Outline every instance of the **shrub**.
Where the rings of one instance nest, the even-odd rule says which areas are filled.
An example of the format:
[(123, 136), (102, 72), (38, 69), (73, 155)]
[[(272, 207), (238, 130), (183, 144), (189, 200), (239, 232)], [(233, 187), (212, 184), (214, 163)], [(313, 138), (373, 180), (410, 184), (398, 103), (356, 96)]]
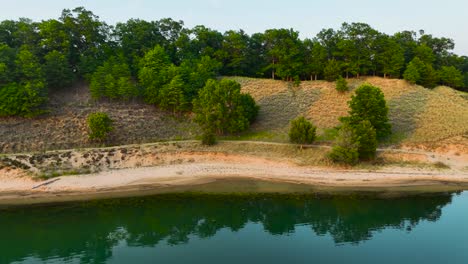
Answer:
[(347, 82), (344, 78), (340, 76), (336, 81), (336, 90), (339, 92), (345, 92), (349, 90), (349, 88)]
[(216, 138), (215, 133), (214, 133), (211, 131), (205, 131), (202, 135), (202, 144), (205, 145), (211, 146), (216, 144)]
[(113, 130), (112, 121), (109, 116), (105, 113), (99, 112), (95, 113), (93, 113), (89, 115), (87, 121), (90, 132), (89, 135), (89, 140), (103, 141), (107, 139), (109, 133)]
[(310, 122), (303, 117), (299, 117), (292, 121), (291, 120), (291, 125), (289, 133), (289, 136), (290, 142), (298, 144), (311, 144), (315, 140), (316, 134), (316, 127)]
[(376, 153), (377, 145), (376, 131), (372, 125), (368, 120), (362, 121), (354, 127), (356, 134), (359, 140), (359, 146), (358, 151), (360, 160), (369, 160), (375, 158)]
[(331, 151), (328, 155), (331, 160), (337, 163), (341, 163), (350, 165), (354, 165), (358, 163), (359, 159), (359, 148), (360, 146), (359, 139), (353, 127), (349, 124), (345, 123), (340, 129), (337, 137)]

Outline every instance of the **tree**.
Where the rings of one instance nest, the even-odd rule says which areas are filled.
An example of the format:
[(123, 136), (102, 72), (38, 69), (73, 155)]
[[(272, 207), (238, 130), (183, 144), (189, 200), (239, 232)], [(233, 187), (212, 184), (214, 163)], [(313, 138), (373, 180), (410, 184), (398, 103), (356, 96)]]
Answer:
[(375, 129), (369, 121), (370, 120), (364, 120), (354, 126), (355, 132), (357, 136), (359, 141), (359, 145), (358, 150), (360, 160), (367, 160), (375, 158), (377, 145), (376, 131)]
[(310, 122), (302, 116), (291, 121), (289, 136), (290, 142), (302, 145), (305, 144), (311, 144), (315, 140), (316, 134), (316, 127), (311, 124), (313, 123)]
[(328, 155), (331, 160), (337, 163), (341, 163), (345, 164), (354, 165), (358, 163), (359, 159), (359, 149), (360, 145), (359, 138), (356, 134), (355, 130), (349, 123), (345, 122), (338, 131), (338, 135), (332, 147), (331, 151)]
[(240, 91), (240, 84), (234, 81), (224, 79), (220, 81), (208, 80), (204, 88), (200, 90), (198, 98), (195, 99), (193, 103), (193, 110), (196, 115), (194, 120), (201, 126), (204, 133), (214, 133), (220, 135), (224, 134), (226, 132), (232, 133), (241, 132), (248, 128), (252, 118), (243, 106)]
[(382, 72), (385, 79), (389, 75), (393, 77), (399, 78), (401, 74), (401, 71), (405, 63), (404, 50), (393, 38), (383, 35), (377, 39), (376, 43), (377, 47), (376, 61), (379, 68)]
[(165, 51), (161, 46), (157, 46), (145, 54), (140, 63), (140, 69), (138, 75), (139, 80), (144, 89), (144, 98), (147, 103), (152, 104), (159, 104), (159, 90), (172, 79), (168, 74), (168, 70), (172, 65), (168, 55)]
[(294, 77), (301, 75), (303, 68), (303, 60), (302, 43), (299, 38), (299, 33), (291, 29), (273, 29), (265, 31), (264, 36), (266, 51), (266, 55), (270, 63), (265, 70), (270, 72), (273, 79), (279, 77), (284, 80), (292, 81)]
[(410, 83), (413, 84), (419, 83), (421, 79), (421, 75), (418, 67), (413, 61), (409, 63), (403, 75), (404, 79)]
[(443, 66), (440, 71), (440, 79), (442, 83), (442, 84), (447, 85), (453, 87), (461, 87), (465, 84), (463, 83), (464, 79), (462, 73), (453, 66), (447, 67), (448, 66)]
[(91, 75), (90, 88), (91, 96), (95, 99), (105, 98), (114, 99), (122, 99), (127, 101), (134, 97), (138, 96), (138, 91), (131, 78), (131, 74), (129, 66), (120, 59), (115, 57), (111, 57)]
[(186, 104), (184, 93), (183, 94), (185, 84), (184, 83), (181, 76), (177, 74), (177, 76), (173, 78), (170, 82), (162, 87), (160, 93), (160, 104), (161, 108), (175, 112), (185, 110), (187, 105)]
[(391, 134), (391, 126), (388, 117), (388, 107), (385, 100), (384, 95), (379, 88), (368, 84), (362, 84), (355, 92), (348, 104), (350, 108), (349, 117), (341, 118), (341, 120), (345, 122), (349, 121), (350, 125), (354, 126), (367, 119), (375, 129), (376, 133), (378, 139), (382, 139)]
[(56, 89), (63, 88), (67, 87), (71, 85), (74, 79), (73, 72), (65, 56), (59, 52), (54, 50), (50, 52), (44, 57), (45, 61), (44, 67), (44, 71), (48, 88), (51, 89)]
[(324, 79), (331, 82), (336, 80), (340, 77), (342, 72), (341, 70), (341, 66), (339, 62), (333, 59), (333, 60), (328, 61), (324, 69)]
[(345, 92), (349, 90), (349, 88), (347, 82), (343, 77), (339, 76), (339, 77), (336, 81), (336, 90), (339, 92)]
[(306, 39), (304, 42), (305, 54), (304, 59), (305, 57), (305, 74), (310, 76), (310, 80), (318, 80), (318, 76), (322, 74), (327, 61), (327, 56), (326, 49), (316, 40), (312, 40)]
[(259, 107), (256, 103), (253, 97), (249, 94), (245, 94), (241, 93), (240, 96), (240, 105), (242, 106), (245, 117), (249, 120), (250, 124), (254, 122), (258, 114), (260, 108)]
[(89, 130), (89, 138), (90, 140), (94, 140), (102, 142), (102, 141), (106, 140), (110, 132), (113, 131), (112, 120), (106, 113), (101, 112), (97, 112), (89, 115), (87, 119), (88, 126)]

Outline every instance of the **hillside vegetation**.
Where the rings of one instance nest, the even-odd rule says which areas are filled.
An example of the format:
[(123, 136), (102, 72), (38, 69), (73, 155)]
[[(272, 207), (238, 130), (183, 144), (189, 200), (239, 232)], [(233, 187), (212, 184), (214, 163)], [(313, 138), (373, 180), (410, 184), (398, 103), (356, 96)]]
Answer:
[[(363, 83), (367, 82), (381, 88), (384, 93), (390, 109), (389, 115), (393, 128), (393, 137), (386, 142), (390, 145), (407, 145), (426, 148), (434, 148), (457, 144), (457, 151), (466, 151), (468, 147), (468, 94), (441, 86), (432, 90), (409, 84), (405, 80), (387, 79), (375, 77), (348, 80), (350, 91), (341, 94), (335, 90), (335, 83), (323, 81), (304, 81), (297, 88), (289, 82), (239, 77), (224, 77), (241, 83), (243, 92), (251, 94), (260, 107), (259, 115), (248, 131), (231, 138), (236, 139), (287, 142), (289, 124), (292, 119), (304, 115), (316, 125), (319, 142), (328, 143), (336, 133), (333, 128), (339, 125), (338, 117), (347, 115), (348, 108), (347, 103), (356, 88)], [(108, 144), (115, 145), (141, 143), (179, 139), (196, 139), (202, 130), (192, 121), (192, 115), (175, 114), (141, 103), (96, 102), (92, 100), (85, 84), (53, 94), (51, 102), (51, 113), (44, 117), (31, 119), (17, 118), (0, 118), (0, 153), (7, 153), (88, 147), (97, 145), (88, 140), (86, 118), (87, 114), (99, 111), (107, 112), (114, 121), (115, 130), (111, 134)]]

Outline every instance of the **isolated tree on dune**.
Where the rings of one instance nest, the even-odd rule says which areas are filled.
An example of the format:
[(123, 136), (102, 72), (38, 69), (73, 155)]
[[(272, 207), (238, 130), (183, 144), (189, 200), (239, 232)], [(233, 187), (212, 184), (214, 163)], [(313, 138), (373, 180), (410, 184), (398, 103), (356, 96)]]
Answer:
[(316, 135), (316, 127), (309, 121), (302, 116), (291, 121), (289, 136), (290, 142), (302, 145), (305, 144), (310, 144), (314, 142)]
[(364, 120), (368, 120), (375, 129), (378, 139), (382, 139), (391, 134), (391, 126), (388, 117), (388, 107), (385, 100), (384, 95), (379, 88), (368, 84), (362, 84), (355, 92), (348, 104), (350, 108), (349, 117), (340, 118), (344, 122), (349, 122), (351, 126), (357, 125)]
[(359, 138), (355, 130), (349, 123), (345, 122), (341, 127), (338, 132), (337, 138), (336, 138), (331, 151), (328, 155), (331, 160), (337, 163), (341, 163), (351, 165), (355, 165), (359, 160), (359, 149), (360, 145)]

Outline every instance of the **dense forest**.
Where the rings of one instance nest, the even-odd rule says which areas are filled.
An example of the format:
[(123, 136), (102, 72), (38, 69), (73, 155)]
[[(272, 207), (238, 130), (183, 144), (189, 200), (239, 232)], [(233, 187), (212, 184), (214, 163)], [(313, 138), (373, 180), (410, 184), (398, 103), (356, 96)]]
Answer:
[(434, 37), (424, 32), (402, 31), (392, 35), (384, 34), (363, 23), (343, 23), (340, 29), (323, 29), (312, 39), (301, 39), (298, 32), (291, 29), (271, 29), (250, 35), (241, 30), (221, 32), (202, 26), (187, 29), (182, 21), (175, 21), (169, 18), (151, 22), (135, 19), (111, 27), (90, 11), (80, 7), (72, 10), (63, 10), (60, 18), (37, 22), (28, 19), (8, 20), (0, 22), (0, 116), (33, 116), (47, 112), (48, 93), (58, 89), (65, 89), (78, 80), (89, 81), (91, 94), (95, 99), (122, 100), (140, 100), (174, 112), (191, 110), (193, 101), (209, 79), (222, 75), (281, 79), (286, 81), (317, 80), (322, 79), (333, 81), (340, 77), (348, 78), (369, 75), (405, 79), (410, 82), (430, 88), (440, 84), (463, 90), (468, 88), (468, 57), (455, 55), (452, 51), (455, 45), (452, 39)]

